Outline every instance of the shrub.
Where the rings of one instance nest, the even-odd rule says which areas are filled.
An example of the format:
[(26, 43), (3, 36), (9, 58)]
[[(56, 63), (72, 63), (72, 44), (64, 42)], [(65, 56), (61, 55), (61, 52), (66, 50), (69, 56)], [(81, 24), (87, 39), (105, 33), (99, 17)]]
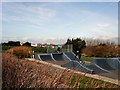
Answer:
[(11, 46), (2, 46), (2, 51), (5, 51), (11, 48)]
[(84, 49), (82, 50), (84, 51), (82, 51), (84, 55), (88, 56), (101, 57), (120, 57), (120, 53), (119, 55), (120, 51), (120, 46), (89, 46)]
[(6, 51), (6, 52), (14, 55), (18, 57), (19, 58), (27, 58), (31, 56), (32, 55), (32, 51), (31, 47), (23, 46), (18, 46), (13, 48), (12, 48)]
[(93, 46), (89, 46), (85, 48), (82, 50), (83, 55), (87, 56), (91, 56), (89, 57), (94, 56), (94, 50)]
[(41, 53), (47, 53), (47, 48), (45, 47), (32, 47), (32, 49), (34, 52)]

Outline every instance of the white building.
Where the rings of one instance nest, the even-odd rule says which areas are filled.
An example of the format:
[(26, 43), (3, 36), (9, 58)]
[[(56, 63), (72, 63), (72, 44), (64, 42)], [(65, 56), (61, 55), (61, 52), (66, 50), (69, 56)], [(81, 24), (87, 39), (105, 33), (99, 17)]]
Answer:
[(30, 46), (37, 47), (37, 44), (30, 44), (32, 45)]

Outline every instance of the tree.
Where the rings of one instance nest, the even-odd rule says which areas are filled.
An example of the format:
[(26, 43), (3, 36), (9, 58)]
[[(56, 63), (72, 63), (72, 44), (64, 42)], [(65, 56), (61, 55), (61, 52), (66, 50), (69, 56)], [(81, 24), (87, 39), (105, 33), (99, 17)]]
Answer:
[(2, 46), (9, 46), (8, 43), (2, 43)]
[(31, 43), (27, 42), (26, 42), (21, 46), (31, 46)]
[(86, 48), (86, 42), (83, 40), (79, 38), (73, 39), (73, 37), (71, 41), (71, 39), (67, 39), (67, 43), (66, 41), (65, 45), (72, 44), (73, 46), (73, 52), (76, 52), (78, 50), (80, 53), (81, 51), (85, 46)]
[(21, 46), (20, 43), (20, 41), (8, 41), (8, 43), (2, 43), (2, 46)]
[(72, 40), (68, 38), (66, 44), (72, 44)]
[(13, 46), (20, 46), (20, 41), (8, 41), (8, 45)]

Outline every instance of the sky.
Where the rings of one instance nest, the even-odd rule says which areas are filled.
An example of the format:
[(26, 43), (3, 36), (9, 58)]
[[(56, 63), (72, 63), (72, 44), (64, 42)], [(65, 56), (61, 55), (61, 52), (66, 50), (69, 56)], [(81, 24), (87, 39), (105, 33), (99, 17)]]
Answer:
[(68, 38), (75, 38), (79, 37), (86, 38), (96, 38), (107, 39), (114, 38), (118, 37), (118, 3), (116, 2), (3, 2), (2, 5), (2, 40), (3, 42), (11, 40), (19, 40), (23, 42), (28, 41), (34, 43), (64, 43), (67, 39)]

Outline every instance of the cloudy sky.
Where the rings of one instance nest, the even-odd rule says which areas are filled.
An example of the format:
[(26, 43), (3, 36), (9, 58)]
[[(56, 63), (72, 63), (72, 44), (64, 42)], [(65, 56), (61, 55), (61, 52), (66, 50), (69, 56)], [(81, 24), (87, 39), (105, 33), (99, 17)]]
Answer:
[(35, 43), (64, 43), (68, 37), (69, 38), (83, 37), (90, 38), (102, 38), (106, 39), (110, 38), (114, 38), (118, 37), (118, 3), (116, 2), (43, 2), (16, 2), (3, 2), (2, 5), (2, 38), (3, 42), (6, 41), (10, 40), (14, 40), (29, 41)]

